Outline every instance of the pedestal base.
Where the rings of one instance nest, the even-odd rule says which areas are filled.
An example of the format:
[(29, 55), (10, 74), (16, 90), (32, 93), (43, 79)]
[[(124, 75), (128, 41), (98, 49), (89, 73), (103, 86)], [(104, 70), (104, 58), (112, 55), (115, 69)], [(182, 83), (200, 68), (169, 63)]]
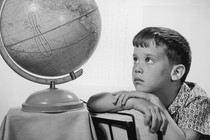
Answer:
[(67, 90), (60, 89), (54, 88), (50, 88), (48, 89), (47, 89), (36, 92), (29, 96), (25, 103), (22, 104), (22, 109), (23, 111), (32, 112), (41, 112), (52, 113), (56, 113), (63, 112), (71, 110), (82, 109), (83, 107), (83, 102), (73, 93)]

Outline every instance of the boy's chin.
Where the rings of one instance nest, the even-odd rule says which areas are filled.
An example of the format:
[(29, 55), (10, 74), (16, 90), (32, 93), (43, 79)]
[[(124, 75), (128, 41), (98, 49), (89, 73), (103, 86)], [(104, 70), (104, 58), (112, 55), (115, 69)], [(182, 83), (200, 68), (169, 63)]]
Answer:
[(151, 93), (151, 90), (149, 89), (137, 86), (135, 86), (136, 91), (140, 92)]

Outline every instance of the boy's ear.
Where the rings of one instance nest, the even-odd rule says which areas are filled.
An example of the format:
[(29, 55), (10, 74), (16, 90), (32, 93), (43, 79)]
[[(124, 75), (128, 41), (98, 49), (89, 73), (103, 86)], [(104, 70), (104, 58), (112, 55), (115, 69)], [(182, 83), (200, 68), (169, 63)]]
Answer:
[(177, 64), (179, 65), (174, 65), (171, 72), (171, 77), (172, 81), (176, 81), (181, 79), (185, 72), (185, 66), (182, 64)]

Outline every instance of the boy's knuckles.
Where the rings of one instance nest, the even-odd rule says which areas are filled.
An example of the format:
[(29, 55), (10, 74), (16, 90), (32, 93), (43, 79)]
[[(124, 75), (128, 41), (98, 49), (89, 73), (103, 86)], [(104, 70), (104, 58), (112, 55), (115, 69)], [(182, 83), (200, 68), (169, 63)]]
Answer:
[(155, 112), (159, 113), (160, 110), (159, 107), (155, 106), (153, 107)]
[(147, 114), (147, 116), (146, 120), (148, 121), (152, 120), (152, 114)]

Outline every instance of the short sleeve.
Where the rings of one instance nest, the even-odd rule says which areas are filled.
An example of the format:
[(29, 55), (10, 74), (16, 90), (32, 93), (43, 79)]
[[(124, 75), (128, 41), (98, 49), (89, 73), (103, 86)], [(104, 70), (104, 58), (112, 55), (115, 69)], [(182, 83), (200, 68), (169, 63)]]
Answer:
[(179, 114), (178, 126), (183, 129), (191, 129), (196, 131), (202, 134), (206, 135), (210, 135), (210, 100), (208, 97), (204, 96), (198, 96), (186, 104), (184, 108), (183, 107)]

